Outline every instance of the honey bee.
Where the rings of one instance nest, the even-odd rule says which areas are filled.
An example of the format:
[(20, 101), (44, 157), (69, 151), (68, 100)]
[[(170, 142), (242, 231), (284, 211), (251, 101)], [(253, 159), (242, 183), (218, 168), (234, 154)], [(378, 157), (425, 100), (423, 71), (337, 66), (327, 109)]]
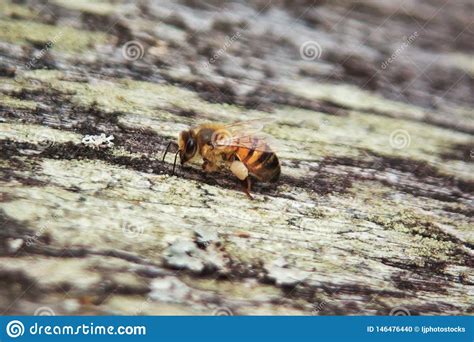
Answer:
[[(268, 142), (268, 138), (258, 133), (266, 121), (258, 119), (228, 125), (220, 123), (209, 123), (196, 126), (179, 133), (177, 145), (178, 149), (175, 155), (173, 169), (174, 175), (178, 154), (182, 165), (188, 162), (202, 160), (202, 169), (207, 172), (214, 172), (224, 167), (228, 168), (238, 179), (245, 183), (244, 191), (251, 200), (251, 176), (262, 182), (277, 182), (281, 173), (280, 161)], [(163, 162), (170, 147), (174, 142), (169, 142), (163, 157)]]

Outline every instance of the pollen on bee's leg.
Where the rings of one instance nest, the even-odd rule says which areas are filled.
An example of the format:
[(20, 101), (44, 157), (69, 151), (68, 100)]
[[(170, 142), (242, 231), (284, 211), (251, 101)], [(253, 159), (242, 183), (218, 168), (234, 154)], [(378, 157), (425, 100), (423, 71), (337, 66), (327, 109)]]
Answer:
[(230, 169), (233, 174), (237, 176), (241, 181), (245, 180), (248, 176), (248, 170), (244, 163), (238, 160), (236, 160), (231, 163)]

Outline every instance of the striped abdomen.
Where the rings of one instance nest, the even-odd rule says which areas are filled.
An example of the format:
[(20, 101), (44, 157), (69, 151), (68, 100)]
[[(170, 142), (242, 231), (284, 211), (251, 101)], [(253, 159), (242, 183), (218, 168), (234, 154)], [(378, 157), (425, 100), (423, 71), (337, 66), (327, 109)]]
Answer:
[(261, 141), (257, 138), (253, 138), (251, 147), (236, 147), (236, 151), (235, 153), (241, 162), (245, 164), (251, 174), (261, 181), (266, 182), (276, 182), (279, 178), (281, 171), (280, 164), (277, 156), (266, 143)]

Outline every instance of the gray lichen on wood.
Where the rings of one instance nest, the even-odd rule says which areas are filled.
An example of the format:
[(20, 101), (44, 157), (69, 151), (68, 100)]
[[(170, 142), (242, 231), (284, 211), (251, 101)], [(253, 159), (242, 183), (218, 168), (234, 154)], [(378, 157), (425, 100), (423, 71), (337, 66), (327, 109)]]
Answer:
[[(34, 1), (0, 3), (0, 309), (7, 314), (33, 314), (38, 307), (48, 307), (58, 314), (213, 314), (217, 309), (231, 314), (387, 314), (395, 307), (405, 307), (413, 314), (473, 314), (474, 116), (472, 90), (472, 30), (457, 29), (470, 21), (462, 5), (449, 7), (432, 19), (424, 18), (421, 7), (415, 4), (408, 14), (397, 12), (382, 26), (392, 5), (390, 1), (361, 2), (355, 8), (345, 1), (313, 7), (276, 2), (266, 9), (259, 1), (238, 5), (226, 2), (213, 7), (194, 1), (133, 4), (120, 1), (54, 1), (43, 7)], [(182, 130), (205, 121), (229, 122), (270, 117), (275, 120), (264, 129), (278, 141), (283, 176), (278, 184), (254, 184), (255, 201), (248, 200), (230, 173), (204, 174), (198, 166), (180, 168), (176, 176), (170, 176), (172, 158), (160, 161), (166, 143)], [(390, 66), (379, 67), (418, 26), (411, 19), (431, 25)], [(95, 148), (80, 143), (85, 135), (114, 135), (113, 147)], [(320, 59), (306, 60), (300, 56), (300, 45), (316, 38), (322, 50)], [(130, 42), (138, 43), (139, 58), (133, 61), (124, 48)], [(202, 11), (220, 12), (220, 20), (202, 16)], [(438, 0), (429, 0), (423, 10), (439, 8)], [(349, 8), (353, 13), (340, 28), (338, 23)], [(459, 32), (456, 41), (438, 38)], [(417, 70), (429, 60), (425, 77)]]

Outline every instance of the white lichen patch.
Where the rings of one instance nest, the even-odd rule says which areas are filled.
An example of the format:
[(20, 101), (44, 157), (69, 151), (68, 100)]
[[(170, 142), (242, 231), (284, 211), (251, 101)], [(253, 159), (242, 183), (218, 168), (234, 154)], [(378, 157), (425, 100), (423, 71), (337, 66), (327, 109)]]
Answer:
[(110, 148), (114, 146), (113, 139), (114, 141), (114, 137), (113, 135), (105, 136), (107, 135), (103, 133), (99, 135), (87, 135), (82, 138), (81, 142), (86, 146), (91, 147), (95, 149), (101, 149)]

